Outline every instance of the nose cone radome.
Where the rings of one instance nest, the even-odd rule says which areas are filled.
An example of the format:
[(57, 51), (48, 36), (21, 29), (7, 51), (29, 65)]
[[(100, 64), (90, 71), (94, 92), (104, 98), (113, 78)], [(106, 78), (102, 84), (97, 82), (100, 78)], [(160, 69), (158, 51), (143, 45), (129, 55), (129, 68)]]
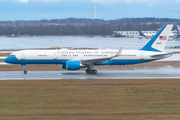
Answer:
[(4, 62), (9, 63), (10, 62), (10, 58), (8, 57), (4, 59)]

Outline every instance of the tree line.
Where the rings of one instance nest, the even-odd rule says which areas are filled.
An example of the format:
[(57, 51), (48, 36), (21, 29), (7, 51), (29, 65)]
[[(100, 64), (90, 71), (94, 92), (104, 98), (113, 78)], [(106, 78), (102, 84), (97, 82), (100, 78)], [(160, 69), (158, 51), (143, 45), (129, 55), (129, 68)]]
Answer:
[[(124, 23), (120, 22), (120, 23), (115, 25), (103, 24), (86, 25), (82, 26), (64, 25), (54, 25), (42, 26), (44, 25), (36, 26), (18, 26), (4, 27), (0, 27), (0, 35), (13, 35), (11, 34), (18, 35), (27, 35), (25, 34), (32, 35), (71, 35), (112, 35), (113, 33), (113, 31), (136, 31), (137, 29), (146, 30), (148, 31), (153, 30), (153, 31), (161, 28), (165, 23), (162, 22), (157, 24), (158, 23), (152, 22), (151, 24), (143, 23), (129, 23), (131, 22)], [(175, 29), (176, 29), (175, 25), (174, 28)]]
[(15, 21), (15, 25), (28, 24), (32, 24), (30, 25), (37, 24), (46, 24), (51, 23), (68, 25), (72, 25), (76, 26), (81, 25), (92, 25), (97, 24), (95, 25), (102, 24), (117, 25), (117, 24), (122, 23), (129, 23), (127, 22), (134, 23), (155, 22), (168, 22), (179, 23), (180, 25), (180, 19), (164, 18), (158, 18), (148, 17), (146, 18), (124, 18), (113, 20), (94, 19), (80, 18), (74, 18), (58, 19), (54, 19), (46, 20), (48, 19), (36, 20), (31, 20), (25, 21), (23, 20)]

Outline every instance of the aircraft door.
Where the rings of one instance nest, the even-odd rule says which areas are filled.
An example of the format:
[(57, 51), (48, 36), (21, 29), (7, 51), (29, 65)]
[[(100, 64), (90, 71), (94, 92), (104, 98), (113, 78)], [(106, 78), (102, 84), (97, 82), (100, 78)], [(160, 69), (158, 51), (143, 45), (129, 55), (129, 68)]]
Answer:
[(26, 54), (22, 53), (21, 58), (21, 60), (25, 60), (25, 55)]
[(142, 60), (144, 60), (144, 57), (143, 53), (141, 53), (140, 58)]
[(57, 60), (57, 53), (54, 53), (53, 59), (56, 60)]

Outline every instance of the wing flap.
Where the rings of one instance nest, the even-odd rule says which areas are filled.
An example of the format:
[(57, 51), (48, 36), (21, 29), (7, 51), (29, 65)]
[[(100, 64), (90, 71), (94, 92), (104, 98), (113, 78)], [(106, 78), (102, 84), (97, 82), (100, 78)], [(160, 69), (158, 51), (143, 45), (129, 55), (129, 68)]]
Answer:
[(102, 58), (97, 58), (89, 59), (85, 59), (81, 60), (81, 63), (84, 64), (90, 64), (94, 63), (99, 64), (103, 62), (107, 62), (105, 61), (110, 60), (113, 58), (111, 57), (106, 57)]

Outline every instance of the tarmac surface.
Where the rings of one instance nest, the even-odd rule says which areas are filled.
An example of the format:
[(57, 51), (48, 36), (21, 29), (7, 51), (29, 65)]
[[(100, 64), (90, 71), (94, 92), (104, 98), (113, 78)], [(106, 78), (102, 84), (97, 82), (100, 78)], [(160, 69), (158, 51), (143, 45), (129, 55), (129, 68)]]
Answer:
[(0, 80), (50, 80), (73, 79), (161, 79), (180, 78), (180, 69), (174, 69), (168, 68), (166, 69), (158, 69), (150, 70), (146, 69), (132, 70), (125, 70), (121, 71), (117, 70), (115, 71), (98, 71), (98, 74), (86, 74), (85, 71), (28, 71), (27, 75), (22, 72), (24, 71), (12, 71), (0, 72)]

